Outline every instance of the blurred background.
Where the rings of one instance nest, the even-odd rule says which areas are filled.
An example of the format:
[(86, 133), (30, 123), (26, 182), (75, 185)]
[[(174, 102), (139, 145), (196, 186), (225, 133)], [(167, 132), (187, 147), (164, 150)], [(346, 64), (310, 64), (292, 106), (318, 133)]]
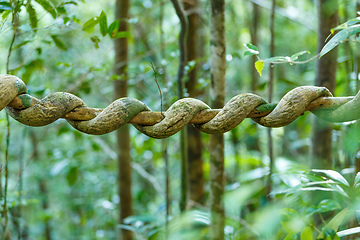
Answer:
[[(181, 174), (182, 162), (178, 133), (165, 140), (151, 139), (129, 125), (129, 169), (122, 167), (123, 154), (120, 149), (116, 132), (100, 136), (92, 136), (78, 132), (62, 119), (42, 128), (27, 127), (10, 118), (8, 123), (5, 110), (0, 115), (1, 204), (2, 239), (208, 239), (210, 222), (209, 197), (210, 188), (209, 135), (188, 127), (188, 169), (186, 180)], [(1, 0), (0, 5), (0, 73), (16, 75), (26, 83), (30, 95), (41, 99), (52, 92), (68, 92), (81, 97), (89, 107), (104, 108), (120, 95), (115, 82), (126, 82), (127, 95), (143, 102), (154, 111), (160, 111), (161, 104), (155, 77), (160, 85), (165, 110), (178, 99), (179, 36), (181, 25), (172, 1), (156, 0), (131, 0), (128, 7), (128, 20), (123, 22), (117, 1)], [(336, 233), (357, 227), (358, 189), (356, 174), (359, 169), (359, 125), (356, 121), (336, 124), (319, 123), (311, 113), (306, 113), (290, 125), (270, 131), (247, 118), (235, 129), (224, 134), (224, 159), (225, 189), (222, 202), (225, 207), (225, 239), (337, 239)], [(325, 42), (318, 39), (330, 36), (330, 29), (357, 16), (358, 0), (327, 1), (303, 0), (292, 1), (278, 0), (274, 3), (267, 0), (225, 0), (226, 62), (226, 102), (239, 93), (254, 93), (268, 99), (272, 94), (272, 102), (278, 102), (282, 96), (295, 87), (314, 84), (326, 86), (337, 96), (354, 96), (359, 88), (359, 63), (358, 44), (355, 40), (344, 42), (320, 60), (305, 61), (317, 54)], [(186, 61), (184, 96), (199, 98), (210, 105), (210, 2), (203, 0), (185, 0), (181, 2), (189, 23), (187, 43), (188, 57)], [(276, 56), (290, 56), (301, 51), (309, 51), (300, 56), (297, 63), (272, 64), (266, 62), (261, 77), (254, 68), (255, 61)], [(123, 182), (123, 189), (131, 194), (130, 199), (121, 196), (119, 173), (122, 169), (129, 173), (131, 181)], [(252, 43), (260, 51), (257, 56), (244, 56), (245, 43)], [(115, 56), (117, 50), (127, 48), (127, 60)], [(121, 215), (120, 205), (131, 210), (129, 216)], [(182, 187), (184, 181), (188, 182), (186, 193)], [(272, 12), (274, 27), (273, 32), (270, 26)], [(270, 77), (274, 91), (269, 93)], [(357, 239), (355, 234), (349, 234), (348, 239)], [(273, 147), (269, 150), (269, 140)], [(325, 19), (334, 19), (326, 23)]]

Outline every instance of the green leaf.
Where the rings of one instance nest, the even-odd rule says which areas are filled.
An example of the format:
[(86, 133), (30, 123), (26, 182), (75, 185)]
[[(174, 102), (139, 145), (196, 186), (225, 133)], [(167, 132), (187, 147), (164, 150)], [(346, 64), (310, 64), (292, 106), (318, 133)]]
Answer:
[(360, 227), (355, 227), (353, 228), (352, 228), (344, 230), (337, 232), (337, 234), (339, 237), (343, 237), (355, 234), (359, 234), (360, 232)]
[(131, 36), (130, 32), (124, 31), (120, 31), (122, 32), (117, 32), (114, 36), (113, 38), (123, 38), (130, 37)]
[(62, 5), (77, 5), (79, 4), (75, 1), (69, 1), (62, 3)]
[(300, 240), (312, 240), (313, 238), (312, 229), (308, 226), (306, 227), (302, 230), (300, 237)]
[(29, 43), (30, 42), (32, 41), (26, 40), (28, 41), (24, 41), (14, 46), (12, 50), (14, 50), (18, 49), (23, 46)]
[(247, 48), (246, 49), (244, 53), (244, 56), (250, 56), (259, 54), (258, 48), (256, 46), (251, 44), (252, 43), (248, 43), (243, 45)]
[(100, 48), (99, 47), (99, 43), (100, 41), (99, 37), (95, 36), (93, 36), (90, 38), (92, 42), (93, 42), (96, 49)]
[(356, 17), (356, 18), (351, 19), (346, 22), (347, 25), (350, 26), (354, 25), (358, 23), (360, 23), (360, 17)]
[(249, 56), (255, 55), (259, 54), (259, 52), (252, 50), (245, 50), (244, 53), (244, 57)]
[(321, 173), (325, 175), (329, 178), (335, 181), (344, 185), (349, 186), (349, 184), (345, 178), (339, 173), (333, 170), (329, 170), (315, 169), (310, 170), (315, 173)]
[(72, 16), (71, 20), (75, 23), (79, 24), (80, 26), (81, 23), (80, 18), (79, 20), (76, 16)]
[(111, 38), (114, 38), (115, 34), (118, 32), (119, 24), (119, 20), (115, 20), (115, 21), (111, 23), (108, 29), (108, 33)]
[(10, 3), (8, 2), (0, 1), (0, 13), (1, 13), (7, 10), (12, 10), (12, 7)]
[(102, 11), (99, 18), (100, 31), (102, 35), (102, 36), (106, 36), (107, 34), (108, 29), (107, 22), (107, 17), (104, 11)]
[(298, 190), (303, 191), (320, 191), (331, 192), (336, 191), (330, 188), (318, 187), (307, 187), (305, 188), (301, 188)]
[(87, 32), (90, 33), (94, 30), (94, 28), (98, 23), (99, 21), (97, 17), (94, 17), (90, 19), (86, 22), (85, 23), (83, 26), (82, 30)]
[(320, 54), (319, 58), (320, 58), (330, 51), (342, 42), (348, 39), (349, 36), (354, 35), (360, 32), (360, 24), (356, 24), (358, 25), (349, 26), (351, 27), (344, 29), (340, 31), (331, 38), (328, 42), (322, 49), (320, 52)]
[(319, 239), (326, 237), (324, 236), (329, 230), (329, 229), (333, 231), (337, 232), (346, 215), (348, 212), (348, 208), (346, 208), (341, 211), (326, 225), (322, 231), (318, 236), (317, 239), (321, 238)]
[(296, 234), (294, 233), (290, 233), (283, 239), (286, 240), (294, 240), (298, 239)]
[(76, 167), (72, 167), (72, 169), (71, 167), (67, 173), (66, 178), (69, 185), (74, 185), (76, 183), (78, 175), (78, 168)]
[(250, 43), (247, 43), (243, 45), (248, 49), (259, 52), (257, 47), (254, 45)]
[(66, 15), (67, 13), (67, 12), (64, 6), (60, 6), (56, 7), (56, 10), (59, 15)]
[(351, 19), (344, 23), (337, 26), (338, 27), (332, 28), (330, 31), (332, 35), (335, 31), (339, 30), (348, 29), (348, 27), (354, 25), (358, 23), (360, 23), (360, 17), (355, 18)]
[(310, 52), (308, 51), (303, 51), (296, 53), (291, 56), (290, 59), (293, 61), (297, 60), (298, 58), (299, 57), (307, 53), (310, 54)]
[(39, 56), (40, 54), (41, 56), (42, 50), (42, 48), (39, 47), (35, 49)]
[(335, 31), (344, 29), (348, 29), (348, 24), (346, 23), (344, 23), (334, 28), (330, 29), (331, 34), (334, 34)]
[(262, 71), (264, 66), (264, 62), (259, 60), (255, 62), (255, 68), (259, 74), (261, 77), (262, 75)]
[(38, 4), (42, 6), (42, 8), (46, 11), (55, 19), (57, 17), (57, 13), (55, 8), (54, 7), (49, 1), (45, 0), (35, 0)]
[(6, 10), (4, 11), (0, 10), (0, 14), (2, 14), (2, 20), (4, 20), (10, 15), (12, 11), (10, 10)]
[(64, 24), (67, 24), (71, 19), (68, 17), (64, 17), (63, 20)]
[(63, 50), (67, 50), (67, 48), (63, 42), (59, 39), (57, 35), (51, 35), (51, 37), (53, 40), (55, 44), (59, 49)]
[(337, 202), (333, 200), (329, 199), (325, 199), (323, 200), (319, 203), (318, 208), (320, 212), (326, 212), (336, 210), (341, 208), (340, 204)]
[(31, 4), (28, 4), (26, 8), (26, 10), (29, 16), (30, 24), (31, 27), (34, 32), (36, 32), (37, 28), (37, 25), (38, 21), (36, 12), (34, 8)]
[(360, 173), (359, 171), (356, 175), (354, 183), (354, 185), (358, 184), (360, 181)]

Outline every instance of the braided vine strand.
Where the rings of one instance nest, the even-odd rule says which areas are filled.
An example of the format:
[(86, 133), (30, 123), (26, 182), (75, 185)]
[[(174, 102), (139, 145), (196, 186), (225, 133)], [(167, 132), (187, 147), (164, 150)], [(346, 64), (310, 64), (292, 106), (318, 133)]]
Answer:
[(160, 122), (152, 126), (144, 126), (137, 124), (133, 124), (137, 129), (149, 137), (161, 139), (162, 138), (166, 138), (176, 133), (186, 126), (195, 116), (197, 114), (201, 111), (206, 109), (210, 109), (210, 107), (201, 101), (196, 99), (190, 98), (184, 98), (175, 102), (164, 114), (164, 119)]
[(223, 133), (229, 131), (237, 126), (257, 107), (264, 104), (268, 103), (264, 99), (254, 94), (240, 94), (232, 98), (229, 102), (228, 101), (225, 105), (215, 117), (208, 122), (203, 124), (196, 124), (195, 126), (200, 130), (206, 133), (211, 134), (216, 134)]
[(330, 122), (346, 122), (355, 120), (360, 119), (360, 91), (359, 91), (356, 96), (349, 101), (340, 106), (335, 109), (315, 109), (311, 111), (314, 114), (318, 117)]
[(84, 121), (67, 120), (74, 128), (82, 132), (94, 135), (100, 135), (112, 132), (112, 131), (116, 130), (122, 126), (127, 123), (135, 116), (140, 112), (145, 111), (151, 111), (145, 104), (140, 101), (136, 99), (130, 98), (120, 98), (112, 103), (107, 107), (99, 114), (94, 118), (90, 120)]
[(77, 107), (82, 107), (86, 106), (84, 102), (79, 98), (71, 94), (63, 92), (58, 92), (50, 94), (33, 106), (27, 109), (19, 110), (9, 107), (6, 108), (6, 110), (12, 118), (26, 125), (38, 127), (47, 125), (59, 119), (68, 112)]
[(295, 120), (302, 114), (303, 114), (306, 108), (311, 102), (320, 97), (332, 97), (331, 93), (326, 87), (301, 86), (294, 89), (286, 94), (280, 101), (275, 108), (271, 113), (264, 117), (258, 118), (251, 118), (256, 122), (263, 126), (268, 127), (280, 127), (285, 126), (289, 124)]
[(0, 75), (0, 111), (4, 108), (17, 96), (21, 94), (27, 93), (26, 85), (23, 82), (23, 81), (18, 78), (14, 76), (8, 75)]
[(122, 98), (115, 101), (104, 109), (89, 108), (81, 99), (69, 93), (53, 93), (40, 100), (27, 94), (26, 86), (19, 78), (9, 75), (0, 75), (0, 111), (5, 108), (12, 117), (16, 120), (30, 126), (43, 126), (51, 123), (60, 118), (64, 118), (76, 129), (85, 133), (97, 135), (109, 133), (128, 123), (132, 123), (139, 131), (153, 138), (166, 138), (178, 132), (187, 124), (195, 124), (201, 131), (212, 134), (227, 132), (241, 123), (245, 118), (250, 117), (256, 122), (267, 127), (281, 127), (291, 123), (306, 111), (310, 110), (319, 117), (329, 121), (337, 122), (350, 121), (360, 118), (360, 92), (354, 97), (334, 98), (326, 88), (309, 86), (298, 87), (290, 91), (282, 98), (278, 104), (268, 103), (260, 97), (250, 93), (236, 95), (221, 109), (212, 109), (200, 100), (189, 98), (178, 100), (163, 114), (158, 112), (153, 112), (141, 101), (131, 98)]

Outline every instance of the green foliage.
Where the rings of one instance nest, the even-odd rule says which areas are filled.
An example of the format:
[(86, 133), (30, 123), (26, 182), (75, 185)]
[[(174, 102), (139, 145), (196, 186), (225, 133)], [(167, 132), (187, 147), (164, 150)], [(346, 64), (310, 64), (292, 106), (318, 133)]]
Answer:
[(262, 76), (262, 71), (264, 66), (264, 62), (260, 60), (259, 60), (255, 62), (255, 69), (256, 69), (260, 76)]
[(102, 36), (106, 36), (108, 31), (107, 18), (107, 17), (104, 11), (102, 11), (100, 15), (99, 20), (100, 31), (102, 35)]
[[(29, 239), (42, 239), (47, 220), (51, 228), (52, 237), (58, 239), (116, 239), (118, 230), (124, 228), (133, 231), (137, 239), (165, 239), (167, 233), (168, 239), (208, 239), (210, 215), (207, 207), (196, 205), (195, 209), (180, 214), (178, 207), (180, 176), (178, 141), (177, 135), (168, 139), (168, 149), (171, 205), (168, 226), (165, 217), (165, 180), (162, 142), (145, 136), (131, 127), (131, 156), (133, 160), (132, 186), (134, 215), (126, 219), (124, 224), (118, 225), (117, 159), (115, 134), (104, 136), (88, 136), (74, 130), (61, 119), (52, 125), (42, 128), (29, 128), (11, 120), (11, 128), (9, 213), (14, 220), (17, 207), (22, 207), (21, 224), (28, 229)], [(26, 82), (31, 95), (41, 98), (51, 92), (68, 91), (84, 99), (88, 106), (103, 108), (113, 101), (113, 80), (122, 78), (113, 74), (113, 39), (127, 37), (131, 48), (128, 68), (129, 78), (129, 95), (145, 102), (152, 110), (160, 110), (160, 101), (149, 63), (153, 62), (158, 74), (158, 79), (167, 105), (176, 100), (177, 85), (170, 80), (175, 78), (178, 61), (177, 22), (170, 4), (163, 4), (163, 29), (159, 29), (160, 5), (154, 1), (132, 1), (128, 32), (119, 32), (119, 20), (114, 20), (113, 2), (101, 1), (95, 2), (34, 0), (22, 2), (18, 35), (13, 46), (10, 62), (11, 71)], [(308, 170), (308, 155), (311, 126), (310, 115), (306, 114), (288, 127), (274, 130), (275, 168), (272, 176), (273, 190), (269, 196), (265, 195), (265, 184), (269, 174), (266, 137), (266, 130), (247, 120), (225, 136), (225, 148), (226, 194), (224, 199), (226, 216), (226, 239), (242, 240), (255, 239), (332, 239), (359, 234), (360, 230), (351, 224), (356, 222), (359, 203), (360, 173), (355, 174), (352, 167), (359, 148), (358, 134), (355, 123), (338, 124), (334, 128), (334, 159), (337, 167), (332, 170)], [(311, 85), (315, 75), (314, 62), (299, 60), (316, 51), (315, 21), (305, 21), (315, 15), (315, 7), (311, 1), (280, 1), (277, 8), (294, 14), (276, 19), (276, 56), (268, 59), (268, 10), (261, 8), (258, 31), (261, 37), (256, 44), (245, 44), (245, 51), (242, 55), (243, 42), (251, 42), (249, 26), (252, 4), (246, 1), (230, 1), (227, 5), (227, 53), (227, 99), (242, 92), (251, 92), (250, 58), (245, 56), (256, 55), (260, 78), (255, 90), (257, 94), (266, 97), (267, 64), (273, 64), (278, 78), (274, 99), (278, 99), (291, 88), (300, 85)], [(202, 91), (201, 98), (209, 103), (207, 92), (211, 82), (208, 58), (208, 20), (202, 18), (202, 45), (206, 45), (204, 56), (188, 63), (186, 71), (198, 69), (198, 89)], [(0, 71), (3, 72), (12, 32), (11, 18), (13, 9), (9, 1), (0, 1), (0, 54)], [(353, 38), (360, 22), (356, 18), (334, 29), (334, 37), (341, 32), (334, 41), (340, 49), (344, 49), (342, 42)], [(356, 72), (347, 72), (340, 66), (337, 95), (349, 95), (345, 90), (347, 84), (352, 92), (356, 90), (356, 79), (345, 80)], [(210, 136), (203, 134), (203, 169), (206, 185), (210, 175), (207, 148)], [(6, 123), (4, 111), (0, 115), (0, 138), (5, 139)], [(339, 60), (354, 64), (351, 54), (341, 50)], [(321, 215), (325, 221), (316, 224), (312, 217)], [(12, 222), (9, 229), (16, 238), (18, 231)], [(208, 2), (203, 1), (198, 10), (206, 11)], [(320, 199), (315, 204), (310, 200), (313, 193)], [(205, 186), (207, 202), (210, 194)], [(20, 168), (24, 179), (19, 180)], [(0, 149), (5, 149), (3, 140)], [(297, 15), (294, 9), (301, 9)], [(0, 160), (5, 155), (1, 151)], [(47, 200), (48, 208), (43, 208)], [(23, 159), (23, 166), (18, 165)]]
[(38, 22), (37, 15), (34, 7), (30, 3), (29, 1), (26, 7), (26, 10), (29, 16), (30, 25), (33, 31), (36, 31), (37, 30), (37, 26)]
[(348, 40), (349, 37), (358, 34), (360, 31), (360, 24), (356, 24), (356, 25), (351, 26), (344, 29), (335, 34), (326, 44), (322, 49), (320, 53), (320, 57), (321, 57), (343, 42), (347, 40)]
[(359, 32), (360, 34), (360, 17), (356, 17), (356, 18), (351, 19), (340, 25), (330, 30), (332, 34), (328, 37), (330, 37), (333, 33), (334, 35), (326, 44), (322, 49), (320, 53), (320, 58), (340, 44), (341, 44), (353, 37), (355, 41), (359, 41), (358, 34)]
[(0, 3), (0, 13), (2, 13), (7, 10), (12, 10), (12, 7), (10, 2), (8, 1), (1, 0)]
[(262, 76), (262, 72), (265, 63), (272, 64), (276, 64), (289, 63), (290, 65), (297, 64), (303, 64), (315, 58), (310, 58), (309, 60), (303, 61), (297, 61), (299, 57), (307, 53), (310, 54), (310, 52), (308, 51), (303, 51), (296, 53), (291, 56), (280, 56), (272, 57), (264, 59), (260, 59), (258, 56), (260, 53), (257, 47), (250, 43), (244, 44), (245, 48), (246, 47), (244, 54), (245, 57), (248, 56), (256, 55), (258, 59), (255, 63), (255, 68), (258, 73), (259, 73), (260, 77)]
[(41, 5), (43, 9), (49, 13), (54, 19), (56, 18), (58, 14), (55, 7), (47, 0), (33, 0), (35, 1), (40, 5)]
[(259, 54), (258, 48), (254, 45), (250, 43), (246, 43), (248, 44), (244, 44), (246, 48), (245, 53), (244, 51), (244, 56), (248, 56), (257, 55)]
[(56, 46), (57, 47), (62, 50), (67, 50), (67, 48), (63, 42), (61, 41), (57, 35), (51, 35), (51, 37)]
[[(93, 33), (95, 29), (95, 26), (99, 25), (100, 32), (103, 38), (107, 36), (107, 34), (110, 38), (114, 39), (119, 38), (126, 38), (131, 36), (131, 34), (127, 31), (120, 31), (119, 33), (119, 27), (120, 23), (118, 19), (114, 21), (108, 26), (107, 16), (105, 12), (103, 10), (100, 15), (100, 16), (91, 18), (83, 24), (82, 30), (89, 33)], [(99, 44), (102, 40), (97, 36), (91, 36), (90, 39), (94, 44), (94, 46), (97, 50), (99, 48)]]
[(98, 19), (97, 17), (93, 17), (91, 18), (86, 22), (84, 24), (82, 30), (87, 32), (89, 33), (94, 31), (94, 27), (98, 24)]

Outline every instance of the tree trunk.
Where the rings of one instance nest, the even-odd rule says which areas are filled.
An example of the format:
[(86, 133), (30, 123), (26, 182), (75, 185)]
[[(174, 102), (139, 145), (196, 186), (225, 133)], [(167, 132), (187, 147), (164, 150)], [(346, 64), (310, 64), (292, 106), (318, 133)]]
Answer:
[[(202, 150), (203, 146), (200, 131), (193, 126), (188, 124), (187, 129), (188, 133), (187, 138), (188, 144), (188, 148), (189, 194), (189, 199), (195, 203), (204, 204), (205, 198), (203, 172), (203, 167)], [(198, 0), (193, 0), (191, 1), (184, 1), (184, 8), (188, 13), (187, 17), (188, 19), (187, 50), (187, 61), (198, 61), (198, 53), (197, 49), (198, 45), (198, 32), (199, 18), (198, 14), (196, 10), (198, 6)], [(198, 65), (196, 62), (196, 66), (188, 73), (188, 80), (186, 83), (186, 87), (188, 91), (190, 97), (196, 98), (199, 94), (199, 92), (196, 88), (197, 80)]]
[[(226, 69), (225, 52), (225, 4), (224, 0), (211, 0), (210, 36), (211, 50), (210, 63), (211, 61), (211, 87), (210, 92), (212, 108), (221, 108), (224, 106), (225, 86), (225, 73)], [(215, 239), (219, 240), (224, 239), (224, 226), (225, 218), (223, 202), (224, 188), (224, 141), (223, 134), (214, 134), (210, 136), (210, 204), (211, 214), (210, 239)]]
[[(131, 188), (132, 184), (131, 179), (131, 168), (130, 145), (130, 138), (128, 125), (126, 125), (117, 130), (118, 160), (118, 189), (120, 200), (120, 206), (119, 223), (122, 224), (124, 219), (132, 214), (132, 203)], [(127, 84), (128, 77), (127, 72), (128, 50), (128, 42), (127, 38), (121, 38), (119, 39), (115, 39), (114, 43), (115, 51), (115, 58), (114, 73), (119, 76), (118, 80), (114, 81), (114, 93), (115, 99), (127, 96), (128, 82)], [(128, 25), (127, 21), (129, 18), (129, 0), (116, 0), (116, 7), (115, 11), (116, 17), (120, 22), (119, 31), (128, 31)], [(132, 232), (122, 229), (120, 233), (120, 239), (127, 240), (133, 239)]]
[[(41, 195), (42, 203), (41, 202), (43, 212), (47, 212), (49, 210), (49, 206), (48, 191), (46, 180), (41, 176), (39, 180), (38, 178), (38, 182), (39, 190)], [(39, 157), (38, 146), (39, 141), (35, 134), (35, 132), (31, 132), (31, 141), (33, 145), (32, 148), (33, 146), (32, 158), (34, 159), (34, 163), (36, 161), (40, 161)], [(43, 239), (50, 240), (52, 239), (51, 234), (52, 236), (51, 231), (52, 232), (49, 219), (44, 218), (43, 222), (44, 226), (43, 233)]]
[[(251, 35), (251, 43), (256, 46), (257, 46), (258, 42), (258, 34), (259, 16), (259, 7), (256, 3), (252, 3), (253, 11), (253, 12), (250, 31)], [(255, 68), (255, 62), (258, 60), (255, 54), (251, 58), (251, 67), (250, 65), (251, 71), (251, 80), (252, 78), (251, 84), (251, 88), (252, 92), (256, 92), (258, 85), (258, 81), (259, 75)]]
[[(168, 239), (168, 232), (169, 218), (171, 211), (171, 196), (169, 166), (168, 142), (168, 140), (167, 139), (163, 139), (162, 142), (162, 149), (165, 166), (164, 173), (165, 171), (165, 200), (166, 204), (165, 225), (165, 239)], [(160, 15), (159, 19), (160, 37), (160, 63), (162, 63), (162, 60), (166, 59), (165, 44), (165, 38), (163, 29), (164, 15), (164, 8), (165, 2), (161, 1), (160, 4)], [(163, 86), (168, 86), (167, 73), (166, 64), (161, 64), (161, 67), (163, 71), (162, 78)], [(164, 100), (164, 109), (168, 109), (168, 105), (169, 105), (165, 99)]]
[[(178, 91), (178, 95), (179, 99), (184, 98), (184, 89), (185, 85), (184, 80), (184, 73), (185, 67), (187, 63), (187, 50), (186, 43), (188, 27), (188, 22), (181, 0), (171, 0), (174, 6), (176, 13), (179, 18), (181, 26), (179, 37), (179, 51), (180, 51), (178, 72), (177, 77)], [(186, 210), (188, 203), (188, 156), (187, 151), (188, 147), (187, 142), (187, 132), (185, 128), (180, 131), (180, 146), (181, 168), (181, 189), (180, 206), (180, 210), (182, 211)]]
[[(317, 118), (313, 121), (312, 146), (311, 168), (317, 168), (330, 169), (332, 166), (332, 124), (326, 122)], [(318, 0), (318, 49), (318, 53), (322, 48), (330, 32), (330, 29), (338, 25), (338, 4), (337, 0)], [(317, 61), (315, 85), (327, 87), (331, 92), (335, 91), (337, 60), (337, 47)]]
[[(267, 131), (268, 135), (268, 154), (270, 162), (269, 167), (270, 169), (267, 181), (266, 188), (266, 194), (267, 198), (269, 201), (271, 200), (270, 195), (272, 189), (272, 185), (271, 178), (273, 173), (274, 163), (273, 142), (272, 129), (268, 127)], [(270, 57), (274, 57), (275, 55), (275, 33), (274, 29), (275, 21), (275, 11), (276, 1), (272, 0), (271, 8), (270, 13), (270, 45), (269, 47)], [(268, 102), (272, 102), (273, 95), (274, 81), (274, 64), (271, 63), (269, 67), (269, 72), (268, 93)]]
[[(315, 117), (312, 126), (312, 144), (310, 166), (313, 169), (331, 169), (333, 164), (332, 163), (332, 124)], [(318, 16), (318, 53), (322, 49), (329, 34), (330, 29), (338, 25), (338, 4), (337, 0), (317, 0)], [(315, 85), (327, 87), (331, 92), (334, 92), (336, 80), (337, 56), (337, 47), (317, 61)], [(318, 205), (321, 200), (331, 198), (332, 194), (330, 193), (321, 193), (313, 192), (311, 195), (311, 200), (313, 205)], [(333, 213), (327, 213), (320, 215), (314, 215), (314, 224), (319, 227), (325, 221), (333, 217)]]

